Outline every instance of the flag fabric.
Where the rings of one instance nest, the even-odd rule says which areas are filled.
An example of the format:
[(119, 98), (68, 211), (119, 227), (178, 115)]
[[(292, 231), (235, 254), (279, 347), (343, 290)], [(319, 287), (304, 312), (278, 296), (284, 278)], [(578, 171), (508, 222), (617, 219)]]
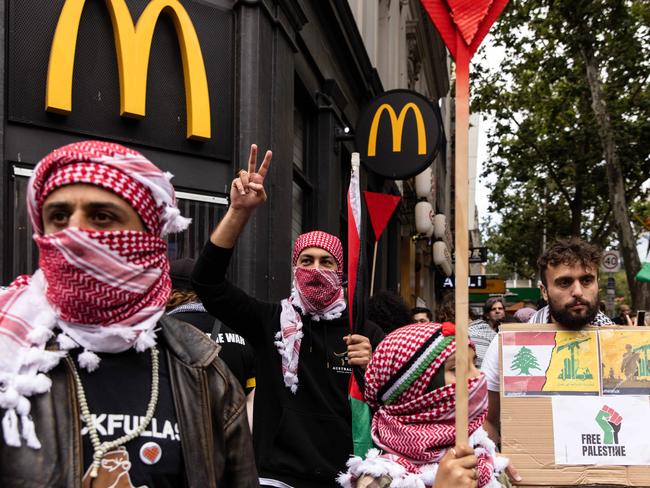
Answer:
[(379, 240), (387, 224), (400, 201), (402, 197), (393, 195), (364, 191), (366, 206), (375, 237), (376, 242)]
[[(365, 322), (365, 298), (364, 275), (362, 265), (364, 261), (363, 257), (362, 232), (362, 206), (360, 190), (359, 175), (360, 162), (359, 153), (353, 153), (350, 184), (347, 198), (348, 214), (348, 308), (351, 334), (363, 330)], [(352, 425), (353, 451), (355, 455), (364, 457), (369, 449), (373, 447), (370, 431), (371, 415), (369, 406), (364, 402), (362, 392), (360, 387), (363, 383), (363, 372), (356, 366), (350, 378), (349, 391)]]

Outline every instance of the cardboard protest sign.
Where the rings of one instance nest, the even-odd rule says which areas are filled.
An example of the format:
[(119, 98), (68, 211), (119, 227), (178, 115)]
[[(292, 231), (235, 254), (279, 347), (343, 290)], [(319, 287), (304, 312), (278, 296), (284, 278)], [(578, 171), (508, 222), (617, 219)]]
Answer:
[[(608, 365), (614, 369), (615, 377), (622, 379), (621, 364), (629, 343), (633, 349), (643, 347), (647, 334), (642, 327), (586, 327), (577, 331), (553, 325), (525, 324), (502, 324), (500, 337), (501, 357), (501, 450), (516, 467), (523, 479), (519, 486), (551, 487), (591, 485), (650, 487), (650, 441), (650, 396), (625, 394), (633, 389), (618, 388), (620, 393), (608, 394)], [(636, 362), (638, 372), (642, 371), (642, 350)]]

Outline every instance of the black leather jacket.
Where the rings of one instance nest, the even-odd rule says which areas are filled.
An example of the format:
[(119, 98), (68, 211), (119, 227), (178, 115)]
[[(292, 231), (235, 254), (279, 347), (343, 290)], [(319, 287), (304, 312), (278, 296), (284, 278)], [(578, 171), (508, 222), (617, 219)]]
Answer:
[[(244, 394), (233, 375), (218, 357), (219, 347), (204, 334), (187, 324), (170, 317), (163, 317), (160, 321), (159, 348), (167, 357), (174, 404), (178, 421), (185, 469), (186, 486), (194, 488), (219, 487), (247, 488), (259, 486), (250, 433), (247, 421)], [(83, 473), (81, 428), (78, 405), (70, 361), (65, 359), (47, 375), (53, 380), (51, 392), (31, 397), (32, 413), (42, 447), (37, 451), (24, 445), (19, 448), (9, 447), (0, 437), (0, 486), (28, 488), (80, 488)], [(5, 413), (0, 410), (0, 417)]]

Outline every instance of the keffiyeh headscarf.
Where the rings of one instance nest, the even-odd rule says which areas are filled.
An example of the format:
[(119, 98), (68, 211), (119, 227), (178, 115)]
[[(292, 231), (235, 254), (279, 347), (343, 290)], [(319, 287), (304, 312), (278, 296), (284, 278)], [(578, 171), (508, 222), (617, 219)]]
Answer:
[[(284, 383), (295, 394), (299, 385), (297, 374), (303, 324), (299, 310), (306, 315), (310, 315), (313, 321), (338, 319), (346, 307), (342, 286), (343, 270), (343, 249), (340, 241), (336, 236), (320, 231), (314, 231), (298, 236), (295, 242), (292, 255), (293, 273), (292, 295), (281, 302), (280, 330), (276, 335), (276, 345), (282, 358), (282, 367)], [(336, 270), (297, 267), (299, 255), (306, 249), (312, 247), (323, 249), (332, 255), (337, 265)]]
[[(444, 363), (456, 350), (454, 324), (420, 323), (400, 328), (389, 334), (377, 347), (365, 374), (366, 388), (364, 393), (365, 399), (373, 410), (371, 433), (376, 449), (371, 450), (365, 459), (353, 456), (348, 462), (348, 472), (340, 475), (338, 481), (343, 487), (352, 487), (357, 479), (364, 475), (387, 476), (393, 480), (391, 486), (422, 488), (433, 484), (440, 460), (455, 443), (455, 384), (444, 385)], [(481, 427), (487, 413), (487, 390), (485, 377), (483, 375), (468, 380), (469, 400), (468, 404), (470, 445), (475, 448), (477, 460), (478, 487), (499, 486), (495, 473), (504, 469), (507, 462), (502, 458), (497, 461), (494, 444)]]
[[(155, 344), (154, 327), (161, 316), (171, 288), (164, 235), (185, 229), (190, 220), (181, 217), (176, 202), (170, 174), (164, 173), (139, 153), (117, 144), (95, 141), (87, 141), (68, 145), (55, 150), (38, 163), (29, 182), (27, 205), (34, 231), (34, 239), (39, 249), (39, 268), (31, 277), (21, 276), (7, 289), (0, 292), (0, 407), (6, 410), (2, 422), (4, 439), (8, 445), (21, 446), (21, 436), (31, 448), (41, 447), (29, 415), (30, 403), (27, 397), (50, 390), (51, 380), (45, 375), (70, 349), (81, 346), (85, 351), (79, 355), (79, 365), (91, 371), (98, 367), (99, 359), (95, 352), (117, 353), (132, 348), (142, 351)], [(47, 197), (58, 188), (74, 184), (88, 184), (112, 191), (132, 206), (144, 224), (145, 230), (101, 231), (69, 227), (47, 235), (43, 234), (42, 208)], [(45, 343), (57, 333), (58, 351), (45, 351)]]

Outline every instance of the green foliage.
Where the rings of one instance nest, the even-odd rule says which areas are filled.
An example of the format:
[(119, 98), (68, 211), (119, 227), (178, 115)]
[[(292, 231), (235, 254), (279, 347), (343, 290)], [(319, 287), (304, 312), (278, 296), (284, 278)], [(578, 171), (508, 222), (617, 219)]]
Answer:
[(499, 261), (498, 273), (516, 272), (521, 276), (532, 278), (536, 275), (536, 260), (542, 249), (544, 235), (549, 242), (556, 238), (577, 235), (606, 247), (614, 238), (614, 224), (600, 137), (594, 114), (581, 51), (586, 44), (592, 51), (602, 69), (603, 85), (626, 185), (626, 194), (630, 207), (635, 208), (648, 198), (641, 187), (650, 166), (650, 42), (650, 2), (638, 0), (512, 0), (493, 29), (492, 44), (504, 49), (505, 57), (498, 67), (490, 67), (485, 50), (480, 51), (479, 67), (473, 70), (473, 111), (480, 111), (494, 117), (495, 124), (488, 136), (490, 156), (482, 174), (495, 180), (490, 197), (490, 211), (500, 213), (502, 218), (499, 224), (484, 223), (486, 243)]

